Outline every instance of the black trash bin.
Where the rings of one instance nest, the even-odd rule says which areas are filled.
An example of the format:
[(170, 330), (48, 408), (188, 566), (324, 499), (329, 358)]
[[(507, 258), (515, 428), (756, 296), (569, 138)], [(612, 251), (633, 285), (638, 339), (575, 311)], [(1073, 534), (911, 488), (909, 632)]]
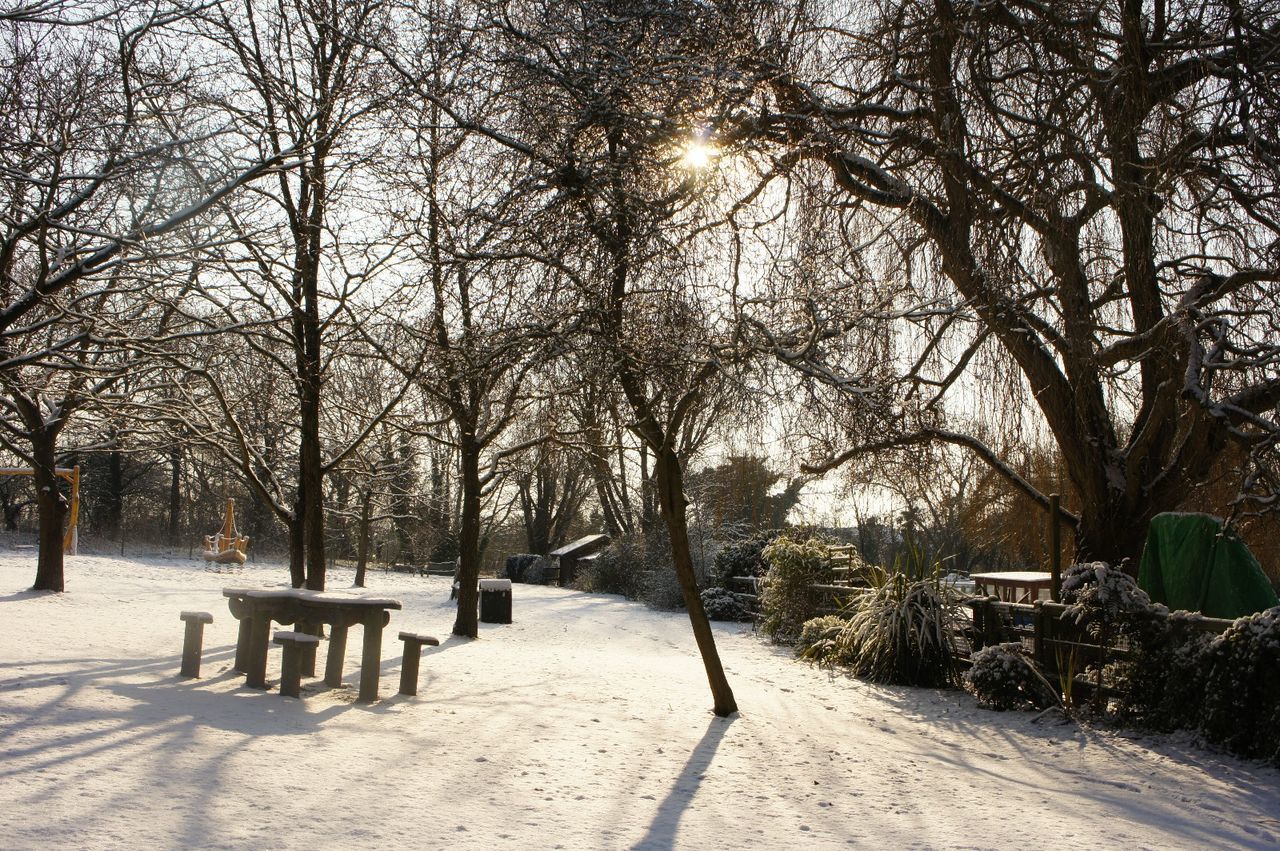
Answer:
[(511, 624), (512, 620), (512, 582), (508, 579), (485, 579), (479, 581), (479, 621), (486, 623)]

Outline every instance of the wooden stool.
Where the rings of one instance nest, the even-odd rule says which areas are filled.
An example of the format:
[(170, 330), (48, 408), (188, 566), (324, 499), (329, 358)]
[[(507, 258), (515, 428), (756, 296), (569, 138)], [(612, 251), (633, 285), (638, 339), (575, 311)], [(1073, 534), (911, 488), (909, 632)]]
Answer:
[(417, 686), (421, 649), (424, 645), (431, 646), (439, 646), (439, 640), (435, 637), (401, 631), (398, 636), (404, 643), (401, 680), (399, 693), (412, 696), (417, 694)]
[(207, 612), (191, 611), (182, 611), (179, 618), (186, 623), (180, 676), (188, 678), (198, 678), (200, 674), (203, 633), (204, 624), (212, 623), (213, 619), (211, 614)]
[(280, 695), (287, 697), (300, 697), (300, 683), (304, 649), (313, 651), (319, 640), (317, 636), (306, 633), (290, 631), (276, 631), (272, 641), (282, 645), (282, 671), (280, 685)]

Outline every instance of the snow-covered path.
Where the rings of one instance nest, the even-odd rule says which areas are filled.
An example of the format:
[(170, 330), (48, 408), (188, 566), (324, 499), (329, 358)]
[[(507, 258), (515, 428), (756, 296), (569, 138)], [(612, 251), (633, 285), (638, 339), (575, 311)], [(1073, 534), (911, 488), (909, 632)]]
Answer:
[[(876, 687), (800, 665), (741, 626), (718, 625), (717, 638), (742, 714), (717, 720), (685, 616), (652, 611), (619, 598), (516, 585), (512, 626), (483, 626), (480, 641), (449, 640), (424, 652), (419, 697), (397, 697), (400, 628), (447, 636), (452, 619), (447, 580), (374, 573), (370, 590), (402, 599), (384, 640), (382, 700), (371, 706), (356, 704), (352, 687), (329, 691), (314, 680), (301, 702), (247, 689), (230, 669), (236, 632), (219, 588), (282, 582), (284, 569), (251, 567), (232, 577), (182, 559), (69, 558), (67, 595), (38, 595), (25, 591), (35, 573), (32, 555), (0, 554), (0, 847), (7, 848), (779, 848), (1265, 848), (1280, 845), (1280, 772), (1164, 739), (1130, 738), (1105, 730), (1031, 723), (1029, 714), (988, 714), (961, 693)], [(183, 609), (208, 609), (216, 620), (206, 629), (203, 680), (178, 679)], [(347, 683), (358, 681), (359, 629), (348, 644)], [(267, 676), (278, 677), (279, 651), (273, 648)], [(349, 585), (351, 574), (338, 571), (329, 587)]]

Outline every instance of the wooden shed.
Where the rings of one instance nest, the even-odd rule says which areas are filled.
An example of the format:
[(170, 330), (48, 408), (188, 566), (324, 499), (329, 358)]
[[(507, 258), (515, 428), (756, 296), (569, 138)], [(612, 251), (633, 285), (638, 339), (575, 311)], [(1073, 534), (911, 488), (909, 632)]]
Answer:
[(597, 534), (583, 537), (550, 552), (548, 556), (556, 561), (559, 568), (559, 586), (566, 587), (572, 585), (574, 580), (578, 563), (588, 557), (598, 553), (609, 545), (611, 538), (606, 534)]

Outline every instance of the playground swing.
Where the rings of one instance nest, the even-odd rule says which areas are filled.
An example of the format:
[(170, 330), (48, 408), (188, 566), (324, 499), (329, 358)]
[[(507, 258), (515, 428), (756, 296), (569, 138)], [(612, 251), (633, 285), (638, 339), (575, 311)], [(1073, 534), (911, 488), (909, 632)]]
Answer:
[(249, 538), (239, 534), (235, 524), (234, 511), (234, 499), (227, 498), (223, 527), (217, 534), (204, 536), (203, 556), (206, 561), (222, 564), (244, 564)]

